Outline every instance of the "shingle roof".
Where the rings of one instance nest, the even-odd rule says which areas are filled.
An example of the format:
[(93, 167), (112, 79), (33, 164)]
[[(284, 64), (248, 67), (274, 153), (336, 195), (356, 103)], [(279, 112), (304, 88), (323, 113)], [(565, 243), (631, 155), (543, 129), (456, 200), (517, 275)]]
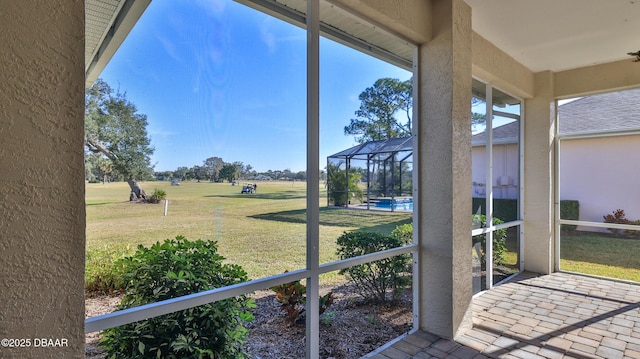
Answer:
[[(504, 125), (493, 128), (493, 143), (517, 142), (519, 135), (519, 130), (518, 121), (514, 121)], [(484, 145), (486, 141), (485, 136), (485, 131), (481, 132), (472, 136), (472, 144), (476, 145)]]
[(634, 129), (640, 129), (640, 89), (630, 90), (596, 95), (582, 98), (566, 104), (559, 106), (559, 130), (560, 134), (564, 135), (597, 131), (614, 131)]
[[(603, 132), (640, 129), (640, 89), (631, 90), (601, 94), (582, 98), (559, 106), (559, 134), (564, 135), (579, 134), (593, 132)], [(516, 141), (519, 128), (518, 122), (514, 121), (505, 125), (493, 128), (493, 136), (494, 142), (503, 142)], [(485, 131), (472, 136), (472, 143), (477, 144), (485, 144)]]

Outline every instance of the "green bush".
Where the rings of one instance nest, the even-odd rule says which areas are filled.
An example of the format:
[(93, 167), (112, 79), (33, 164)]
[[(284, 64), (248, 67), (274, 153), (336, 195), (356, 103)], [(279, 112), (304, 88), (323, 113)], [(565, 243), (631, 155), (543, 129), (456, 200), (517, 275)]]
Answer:
[[(493, 199), (493, 214), (494, 218), (499, 218), (506, 222), (509, 222), (518, 220), (518, 199)], [(472, 214), (477, 214), (478, 207), (480, 209), (480, 213), (486, 215), (486, 198), (472, 198)]]
[[(105, 330), (101, 343), (111, 358), (244, 358), (241, 348), (248, 332), (243, 326), (244, 322), (253, 319), (252, 315), (246, 309), (254, 306), (252, 301), (245, 296), (232, 298)], [(118, 309), (124, 309), (247, 281), (247, 275), (239, 265), (223, 264), (224, 257), (218, 254), (216, 242), (199, 240), (191, 242), (180, 235), (173, 240), (167, 240), (162, 243), (158, 242), (148, 249), (140, 245), (134, 255), (118, 261), (117, 265), (121, 266), (125, 285), (125, 295)]]
[(153, 203), (158, 203), (166, 198), (166, 191), (162, 190), (164, 189), (155, 188), (154, 191), (148, 199), (148, 202)]
[[(506, 251), (506, 243), (507, 229), (503, 228), (493, 232), (493, 240), (492, 253), (493, 263), (497, 265), (504, 263), (504, 255)], [(472, 237), (472, 245), (480, 243), (481, 250), (480, 261), (483, 268), (486, 266), (486, 233)], [(474, 225), (474, 228), (482, 228), (486, 227), (486, 216), (481, 214), (474, 214), (472, 217), (472, 221)], [(492, 221), (494, 225), (505, 223), (500, 219), (494, 217)]]
[[(575, 200), (560, 200), (560, 219), (573, 220), (579, 220), (579, 201)], [(563, 224), (560, 229), (563, 231), (573, 231), (578, 227), (575, 225), (567, 225)]]
[(413, 243), (413, 227), (412, 223), (409, 223), (397, 226), (391, 233), (391, 235), (401, 241), (402, 245), (407, 245)]
[(132, 254), (133, 250), (129, 245), (117, 244), (99, 248), (95, 248), (87, 249), (86, 254), (85, 285), (85, 290), (92, 292), (109, 292), (124, 290), (124, 284), (122, 280), (122, 271), (121, 267), (116, 265), (117, 261), (125, 257)]
[[(411, 257), (408, 253), (344, 269), (339, 272), (345, 274), (357, 287), (361, 296), (374, 301), (383, 302), (389, 299), (393, 301), (397, 300), (401, 290), (411, 283), (411, 278), (407, 270), (411, 261)], [(402, 246), (406, 240), (406, 228), (397, 230), (396, 235), (383, 235), (378, 233), (362, 231), (344, 232), (337, 240), (337, 253), (340, 259), (350, 258)]]

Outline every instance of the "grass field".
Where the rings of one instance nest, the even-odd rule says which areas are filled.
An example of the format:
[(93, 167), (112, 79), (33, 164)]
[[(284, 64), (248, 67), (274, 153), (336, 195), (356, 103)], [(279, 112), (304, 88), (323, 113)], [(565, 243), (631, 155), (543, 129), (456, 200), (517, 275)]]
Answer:
[[(259, 182), (257, 194), (240, 194), (240, 187), (228, 184), (185, 182), (180, 186), (172, 186), (166, 182), (141, 183), (150, 194), (156, 187), (165, 190), (169, 201), (168, 215), (164, 216), (164, 204), (142, 204), (128, 202), (129, 189), (127, 183), (86, 184), (87, 221), (87, 286), (100, 285), (100, 281), (109, 280), (100, 277), (114, 260), (132, 253), (138, 244), (147, 245), (180, 235), (193, 239), (214, 240), (218, 242), (219, 252), (231, 263), (241, 265), (252, 279), (304, 268), (306, 260), (306, 184), (302, 182)], [(561, 238), (561, 269), (576, 272), (636, 281), (640, 281), (640, 240), (623, 239), (593, 234), (569, 235), (564, 233)], [(321, 264), (337, 260), (335, 240), (345, 231), (360, 229), (389, 233), (398, 225), (411, 222), (411, 213), (334, 209), (326, 208), (326, 190), (321, 185), (320, 216), (320, 254)], [(509, 246), (505, 256), (505, 264), (517, 265), (516, 249)], [(342, 280), (335, 273), (323, 277), (323, 281), (329, 282)]]
[[(184, 182), (179, 186), (172, 186), (167, 182), (150, 182), (141, 184), (149, 194), (157, 187), (166, 191), (168, 202), (168, 215), (164, 217), (164, 204), (145, 204), (128, 202), (129, 188), (126, 183), (86, 184), (87, 221), (87, 283), (91, 283), (93, 277), (116, 259), (133, 252), (138, 244), (147, 245), (180, 235), (193, 240), (198, 239), (218, 241), (219, 253), (232, 263), (241, 265), (253, 279), (304, 268), (306, 261), (306, 184), (302, 182), (259, 182), (256, 194), (240, 194), (240, 187), (226, 183)], [(320, 263), (335, 261), (336, 240), (343, 232), (361, 228), (379, 232), (388, 233), (397, 226), (411, 221), (411, 214), (326, 208), (325, 188), (321, 185), (320, 216)]]
[(615, 238), (607, 235), (600, 235), (592, 233), (583, 233), (575, 232), (579, 234), (562, 234), (560, 239), (561, 247), (561, 255), (560, 266), (562, 270), (640, 282), (640, 240), (634, 239)]

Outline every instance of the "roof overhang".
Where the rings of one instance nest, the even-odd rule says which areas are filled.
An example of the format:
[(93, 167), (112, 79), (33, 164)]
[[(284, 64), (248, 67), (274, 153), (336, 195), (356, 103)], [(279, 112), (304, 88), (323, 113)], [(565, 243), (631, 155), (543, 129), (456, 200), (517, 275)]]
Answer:
[(152, 0), (85, 0), (85, 87), (90, 87), (99, 76), (138, 20)]
[[(534, 73), (542, 71), (562, 72), (602, 64), (608, 64), (625, 59), (632, 60), (626, 53), (640, 50), (640, 41), (637, 36), (640, 31), (640, 1), (562, 0), (515, 1), (511, 0), (464, 0), (472, 9), (472, 27), (475, 32)], [(385, 14), (364, 19), (357, 17), (354, 13), (366, 14), (368, 9), (378, 10), (386, 8), (379, 3), (369, 0), (329, 0), (320, 2), (321, 32), (329, 38), (407, 69), (411, 69), (415, 41), (391, 30), (379, 18)], [(117, 50), (152, 0), (85, 0), (86, 16), (86, 37), (85, 66), (87, 87), (96, 79)], [(235, 0), (298, 26), (305, 26), (306, 9), (305, 0)], [(406, 4), (418, 4), (417, 0)], [(397, 17), (390, 22), (398, 21)]]
[[(408, 71), (412, 70), (414, 45), (408, 40), (392, 35), (377, 24), (368, 23), (349, 12), (326, 1), (321, 1), (319, 5), (320, 13), (320, 31), (322, 35), (332, 40), (403, 68)], [(306, 28), (306, 2), (298, 0), (233, 0), (237, 2), (300, 27)]]

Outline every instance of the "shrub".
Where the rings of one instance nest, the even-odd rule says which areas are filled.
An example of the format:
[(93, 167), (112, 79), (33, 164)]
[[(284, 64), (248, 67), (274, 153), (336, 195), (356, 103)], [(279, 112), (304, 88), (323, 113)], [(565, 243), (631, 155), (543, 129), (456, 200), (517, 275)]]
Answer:
[[(608, 214), (603, 217), (605, 223), (622, 224), (629, 224), (630, 221), (626, 219), (625, 211), (621, 209), (616, 210), (611, 213), (613, 214)], [(623, 230), (612, 228), (608, 229), (615, 235), (620, 235), (624, 233)]]
[[(357, 287), (361, 296), (374, 301), (387, 301), (388, 292), (390, 292), (392, 302), (397, 300), (401, 290), (411, 283), (411, 276), (406, 272), (412, 258), (408, 253), (344, 269), (339, 272), (345, 274)], [(344, 232), (337, 240), (338, 247), (337, 253), (341, 260), (402, 246), (406, 239), (399, 235), (383, 235), (375, 232), (356, 231), (352, 232)], [(406, 233), (406, 229), (401, 229), (397, 233)]]
[[(570, 220), (579, 220), (579, 202), (576, 200), (560, 200), (560, 218)], [(562, 231), (573, 231), (578, 227), (575, 225), (568, 225), (564, 224), (560, 226)]]
[(151, 203), (158, 203), (166, 198), (166, 193), (164, 190), (157, 188), (155, 188), (154, 191), (148, 199), (147, 201)]
[[(506, 251), (506, 243), (507, 229), (500, 229), (493, 232), (492, 255), (493, 263), (497, 265), (504, 263), (504, 254)], [(480, 243), (481, 250), (480, 257), (481, 265), (484, 269), (486, 265), (486, 233), (472, 237), (472, 245)], [(481, 214), (472, 214), (472, 220), (474, 224), (474, 228), (481, 228), (486, 227), (486, 216)], [(505, 223), (500, 219), (494, 217), (492, 221), (494, 225)]]
[[(493, 214), (494, 218), (499, 218), (506, 222), (514, 221), (518, 220), (518, 199), (506, 199), (494, 198), (493, 201), (494, 206), (493, 209)], [(472, 208), (474, 212), (471, 214), (476, 214), (475, 212), (479, 207), (481, 214), (486, 214), (486, 198), (472, 198)]]
[(124, 283), (122, 279), (123, 274), (121, 266), (115, 264), (121, 259), (132, 254), (133, 250), (129, 245), (117, 244), (116, 245), (106, 246), (102, 248), (95, 248), (87, 249), (86, 254), (85, 285), (85, 290), (92, 292), (109, 292), (120, 291), (124, 289)]
[[(605, 223), (622, 224), (640, 225), (640, 220), (636, 220), (634, 221), (627, 219), (624, 210), (618, 209), (609, 214), (603, 216), (604, 221)], [(608, 228), (614, 235), (619, 236), (625, 236), (629, 237), (636, 238), (640, 236), (640, 232), (633, 230), (627, 230), (611, 228)]]
[[(245, 309), (253, 306), (253, 302), (244, 296), (215, 302), (150, 319), (105, 330), (101, 343), (111, 358), (245, 358), (240, 348), (248, 332), (243, 326), (243, 322), (252, 319), (252, 314)], [(173, 240), (167, 240), (162, 243), (158, 242), (147, 249), (140, 245), (134, 255), (121, 260), (116, 264), (121, 265), (125, 287), (125, 295), (118, 309), (129, 308), (246, 281), (248, 276), (240, 266), (222, 263), (225, 258), (217, 253), (216, 242), (199, 240), (191, 242), (180, 235)]]
[(402, 245), (407, 245), (413, 243), (413, 227), (412, 223), (408, 223), (401, 225), (397, 226), (391, 233), (392, 236), (396, 238), (400, 241)]
[[(295, 281), (272, 287), (270, 289), (276, 293), (276, 299), (281, 305), (281, 310), (287, 313), (287, 321), (291, 325), (297, 322), (302, 322), (303, 320), (302, 314), (305, 310), (306, 298), (306, 286), (299, 281)], [(334, 301), (333, 295), (331, 292), (319, 298), (319, 313), (322, 315), (325, 311)]]

